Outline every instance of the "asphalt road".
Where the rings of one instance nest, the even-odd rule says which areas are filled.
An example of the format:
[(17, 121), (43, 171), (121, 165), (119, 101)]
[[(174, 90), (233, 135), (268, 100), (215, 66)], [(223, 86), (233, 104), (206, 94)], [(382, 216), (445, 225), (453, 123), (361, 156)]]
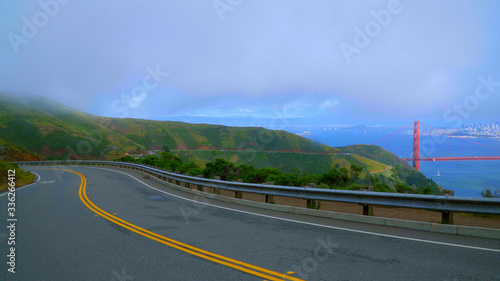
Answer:
[(377, 280), (500, 280), (500, 240), (474, 238), (362, 224), (276, 212), (204, 199), (172, 189), (151, 179), (144, 179), (142, 174), (132, 171), (107, 168), (75, 166), (58, 168), (76, 171), (78, 173), (29, 166), (28, 170), (35, 172), (41, 177), (37, 183), (16, 191), (15, 273), (10, 273), (7, 261), (10, 250), (8, 244), (8, 195), (0, 195), (0, 280), (114, 280), (118, 281), (145, 280), (274, 280)]

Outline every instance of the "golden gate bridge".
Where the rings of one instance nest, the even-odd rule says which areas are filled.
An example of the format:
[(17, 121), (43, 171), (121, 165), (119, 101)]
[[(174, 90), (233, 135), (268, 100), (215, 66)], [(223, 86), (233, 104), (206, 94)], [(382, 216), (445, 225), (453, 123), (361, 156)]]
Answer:
[(409, 158), (403, 158), (404, 160), (412, 162), (415, 168), (420, 171), (420, 162), (425, 161), (433, 161), (431, 162), (440, 161), (455, 161), (488, 160), (500, 160), (500, 156), (483, 156), (461, 157), (421, 157), (420, 144), (420, 121), (414, 121), (413, 145), (413, 157)]

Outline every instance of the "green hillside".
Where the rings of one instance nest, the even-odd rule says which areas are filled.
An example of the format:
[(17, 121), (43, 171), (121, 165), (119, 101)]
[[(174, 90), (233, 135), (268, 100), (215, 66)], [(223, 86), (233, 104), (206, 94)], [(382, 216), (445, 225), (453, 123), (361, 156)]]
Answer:
[(9, 185), (8, 176), (8, 170), (15, 170), (15, 184), (16, 188), (20, 187), (33, 182), (35, 179), (35, 175), (29, 172), (27, 172), (21, 169), (15, 164), (11, 164), (7, 163), (0, 159), (0, 192), (4, 192), (8, 190)]
[(389, 165), (394, 167), (399, 164), (408, 169), (413, 169), (413, 167), (407, 162), (388, 151), (379, 146), (373, 145), (351, 145), (337, 148), (343, 153), (353, 153), (379, 162), (384, 164)]
[(174, 122), (133, 119), (124, 119), (100, 117), (88, 114), (72, 109), (54, 101), (41, 97), (29, 99), (0, 94), (0, 139), (6, 142), (13, 143), (36, 153), (48, 159), (114, 159), (127, 154), (141, 153), (150, 150), (160, 149), (165, 146), (171, 149), (211, 149), (261, 151), (284, 151), (330, 153), (335, 153), (337, 149), (330, 147), (284, 131), (274, 131), (261, 128), (229, 127), (223, 126)]
[(233, 162), (238, 165), (245, 164), (253, 166), (257, 168), (271, 167), (276, 168), (285, 173), (291, 173), (297, 170), (305, 173), (314, 174), (322, 174), (334, 167), (343, 167), (348, 168), (352, 164), (360, 165), (367, 168), (369, 172), (384, 170), (390, 168), (389, 166), (361, 156), (353, 154), (349, 155), (339, 155), (316, 153), (278, 152), (264, 152), (260, 151), (254, 152), (242, 151), (198, 150), (192, 151), (180, 150), (171, 152), (179, 156), (185, 163), (193, 162), (204, 168), (206, 163), (214, 161), (218, 157)]
[(189, 150), (193, 149), (210, 150), (214, 149), (233, 150), (249, 150), (309, 152), (320, 152), (324, 153), (337, 151), (337, 149), (330, 147), (284, 131), (276, 131), (255, 127), (231, 127), (215, 125), (199, 124), (192, 124), (180, 122), (143, 120), (133, 119), (113, 119), (113, 129), (149, 149), (160, 149), (164, 146), (174, 149)]
[[(404, 161), (380, 147), (371, 145), (358, 145), (336, 148), (321, 144), (288, 132), (254, 127), (235, 127), (177, 122), (99, 117), (78, 111), (46, 98), (26, 98), (0, 94), (0, 158), (9, 161), (52, 159), (100, 159), (113, 160), (129, 154), (149, 154), (149, 150), (159, 150), (168, 149), (175, 152), (187, 163), (192, 161), (204, 167), (205, 163), (221, 158), (240, 164), (246, 164), (259, 168), (270, 167), (278, 169), (286, 173), (297, 171), (320, 175), (334, 168), (348, 168), (353, 164), (363, 166), (367, 173), (382, 176), (379, 181), (393, 186), (403, 177), (417, 180), (403, 180), (409, 184), (413, 181), (417, 185), (427, 184), (427, 179)], [(370, 176), (366, 175), (362, 177), (368, 181)], [(409, 175), (406, 170), (413, 171)]]
[(0, 139), (0, 159), (8, 162), (23, 161), (35, 161), (44, 160), (44, 158), (40, 155), (32, 152), (23, 147), (17, 145)]
[[(121, 135), (114, 132), (101, 124), (99, 118), (70, 108), (51, 100), (41, 97), (28, 99), (0, 94), (0, 128), (1, 132), (0, 139), (18, 145), (43, 156), (48, 159), (54, 159), (105, 158), (122, 155), (126, 149), (135, 149), (137, 145)], [(113, 145), (120, 148), (115, 150)]]

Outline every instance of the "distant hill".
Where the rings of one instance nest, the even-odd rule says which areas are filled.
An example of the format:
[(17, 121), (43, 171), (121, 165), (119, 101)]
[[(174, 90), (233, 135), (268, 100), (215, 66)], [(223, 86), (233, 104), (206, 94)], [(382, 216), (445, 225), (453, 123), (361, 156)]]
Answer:
[(112, 123), (115, 131), (124, 135), (135, 142), (140, 144), (149, 149), (161, 149), (164, 145), (172, 149), (190, 150), (192, 149), (211, 150), (215, 149), (230, 150), (273, 151), (308, 152), (335, 153), (337, 149), (307, 139), (285, 131), (271, 130), (258, 127), (230, 127), (218, 125), (196, 124), (168, 121), (157, 121), (133, 119), (113, 119)]
[[(9, 161), (53, 159), (102, 159), (113, 160), (129, 154), (149, 154), (149, 151), (170, 150), (181, 156), (185, 162), (192, 161), (202, 165), (217, 158), (223, 158), (241, 164), (247, 164), (257, 167), (274, 167), (286, 172), (298, 171), (320, 175), (333, 167), (348, 167), (352, 164), (362, 165), (370, 173), (383, 174), (391, 185), (404, 178), (404, 182), (426, 183), (425, 177), (400, 158), (378, 146), (370, 145), (355, 145), (338, 148), (331, 147), (282, 130), (272, 130), (256, 127), (232, 127), (217, 125), (197, 124), (169, 121), (158, 121), (124, 118), (110, 118), (96, 116), (75, 110), (52, 100), (43, 97), (27, 98), (12, 96), (0, 93), (0, 158)], [(405, 178), (415, 178), (419, 180), (411, 181)], [(395, 169), (399, 164), (403, 169)]]
[(48, 159), (115, 159), (127, 154), (145, 153), (149, 150), (159, 150), (165, 147), (172, 149), (181, 149), (267, 151), (308, 152), (323, 153), (336, 153), (337, 149), (324, 145), (284, 131), (274, 131), (261, 128), (250, 127), (231, 127), (201, 124), (191, 124), (180, 122), (158, 121), (135, 119), (124, 119), (100, 117), (78, 111), (46, 98), (41, 97), (33, 98), (24, 98), (0, 94), (0, 139), (39, 154)]
[(373, 145), (349, 145), (351, 146), (338, 147), (339, 151), (343, 153), (353, 153), (379, 162), (384, 164), (389, 165), (394, 167), (399, 164), (403, 166), (408, 169), (413, 169), (413, 167), (406, 161), (398, 157), (394, 154), (386, 150), (379, 146)]
[(360, 165), (366, 167), (368, 171), (372, 172), (377, 171), (385, 171), (389, 166), (356, 154), (344, 155), (338, 155), (318, 153), (279, 152), (250, 152), (240, 151), (198, 150), (191, 151), (181, 150), (179, 151), (170, 151), (182, 158), (183, 162), (194, 162), (204, 168), (205, 163), (213, 161), (217, 158), (221, 158), (238, 164), (245, 164), (253, 166), (257, 168), (271, 167), (276, 168), (286, 173), (291, 173), (298, 170), (298, 171), (310, 174), (323, 174), (335, 166), (349, 168), (351, 164)]

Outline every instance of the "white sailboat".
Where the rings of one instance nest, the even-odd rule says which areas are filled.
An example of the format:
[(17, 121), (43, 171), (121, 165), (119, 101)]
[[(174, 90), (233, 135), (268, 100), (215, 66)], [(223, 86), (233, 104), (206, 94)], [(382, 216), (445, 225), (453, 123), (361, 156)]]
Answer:
[(438, 169), (437, 177), (440, 177), (440, 171)]

